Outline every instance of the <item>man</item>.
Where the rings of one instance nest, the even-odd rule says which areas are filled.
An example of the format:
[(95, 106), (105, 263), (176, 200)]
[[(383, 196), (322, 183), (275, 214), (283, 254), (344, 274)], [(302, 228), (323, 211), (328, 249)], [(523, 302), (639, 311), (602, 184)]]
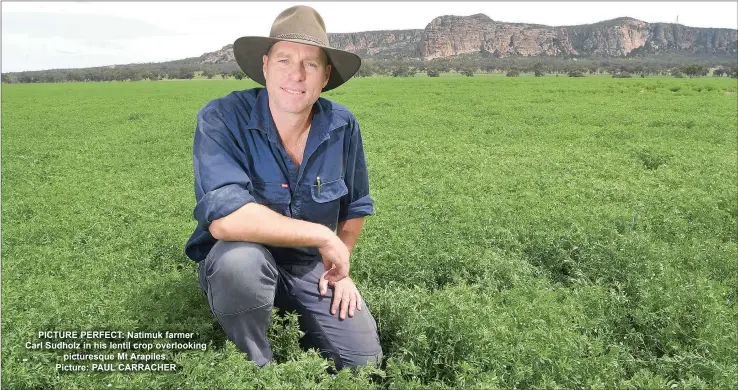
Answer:
[(363, 227), (364, 217), (374, 213), (361, 137), (356, 119), (345, 107), (320, 97), (320, 93), (337, 87), (353, 76), (360, 66), (360, 58), (352, 53), (330, 48), (323, 20), (313, 8), (298, 6), (283, 11), (274, 22), (269, 37), (241, 37), (234, 43), (234, 55), (241, 69), (251, 78), (265, 87), (235, 92), (210, 102), (199, 111), (193, 158), (197, 204), (194, 213), (198, 226), (186, 245), (186, 254), (199, 263), (199, 280), (213, 313), (231, 340), (261, 367), (270, 362), (273, 357), (266, 335), (273, 306), (298, 313), (301, 328), (306, 334), (301, 340), (302, 347), (319, 349), (323, 355), (334, 360), (338, 369), (380, 362), (382, 355), (376, 324), (349, 275), (349, 257)]

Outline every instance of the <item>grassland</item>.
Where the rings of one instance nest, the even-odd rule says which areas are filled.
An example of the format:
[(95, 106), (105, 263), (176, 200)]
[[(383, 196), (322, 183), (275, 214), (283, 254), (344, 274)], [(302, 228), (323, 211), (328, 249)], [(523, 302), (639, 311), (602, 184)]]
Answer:
[[(386, 357), (383, 368), (332, 377), (324, 372), (327, 362), (298, 348), (294, 317), (275, 317), (270, 335), (279, 363), (258, 372), (225, 338), (196, 283), (196, 264), (185, 258), (182, 247), (195, 225), (191, 149), (197, 110), (211, 99), (254, 86), (251, 81), (219, 80), (2, 86), (2, 387), (10, 389), (151, 388), (390, 388), (685, 388), (730, 389), (738, 385), (738, 237), (736, 179), (738, 108), (735, 79), (667, 79), (444, 77), (397, 79), (358, 79), (324, 96), (350, 107), (361, 124), (377, 215), (368, 220), (352, 259), (352, 272), (377, 320)], [(196, 341), (208, 343), (207, 351), (163, 351), (181, 367), (176, 373), (67, 373), (54, 370), (64, 352), (26, 349), (40, 330), (182, 331), (196, 333)]]

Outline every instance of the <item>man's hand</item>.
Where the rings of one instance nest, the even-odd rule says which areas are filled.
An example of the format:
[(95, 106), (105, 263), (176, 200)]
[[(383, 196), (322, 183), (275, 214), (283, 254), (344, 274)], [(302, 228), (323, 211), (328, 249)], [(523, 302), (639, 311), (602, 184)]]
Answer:
[(349, 252), (346, 246), (336, 235), (331, 232), (328, 239), (323, 246), (318, 247), (326, 272), (322, 274), (319, 284), (319, 289), (323, 295), (327, 289), (328, 282), (335, 283), (347, 277), (349, 273)]
[[(355, 284), (349, 276), (335, 283), (330, 283), (326, 282), (330, 287), (334, 289), (331, 310), (331, 314), (335, 315), (337, 313), (340, 305), (340, 313), (339, 318), (343, 321), (348, 313), (349, 317), (354, 317), (355, 309), (362, 310), (362, 299)], [(325, 295), (326, 291), (321, 288), (320, 295)], [(322, 276), (319, 285), (322, 285), (324, 279)]]

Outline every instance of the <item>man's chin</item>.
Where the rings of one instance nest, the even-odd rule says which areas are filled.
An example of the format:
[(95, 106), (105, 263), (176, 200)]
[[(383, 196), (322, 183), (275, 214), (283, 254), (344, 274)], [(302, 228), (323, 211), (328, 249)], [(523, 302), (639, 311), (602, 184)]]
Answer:
[(308, 107), (307, 105), (303, 104), (280, 104), (279, 107), (282, 112), (292, 114), (298, 114), (304, 112)]

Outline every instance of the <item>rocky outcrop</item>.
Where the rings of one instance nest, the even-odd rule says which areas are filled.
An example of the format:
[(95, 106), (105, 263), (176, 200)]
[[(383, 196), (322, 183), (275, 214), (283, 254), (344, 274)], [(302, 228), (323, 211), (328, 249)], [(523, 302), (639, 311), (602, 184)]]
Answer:
[(723, 53), (734, 55), (738, 52), (738, 30), (722, 29), (694, 28), (676, 24), (654, 23), (649, 26), (651, 35), (649, 40), (644, 44), (643, 51), (647, 53), (656, 53), (664, 51), (685, 51), (697, 54), (719, 54)]
[[(677, 24), (659, 23), (652, 24), (632, 18), (624, 17), (588, 25), (554, 27), (542, 25), (497, 22), (482, 13), (470, 16), (443, 16), (433, 19), (424, 30), (395, 30), (329, 34), (330, 46), (353, 52), (364, 58), (418, 58), (433, 59), (463, 54), (478, 53), (500, 57), (513, 56), (617, 57), (650, 55), (666, 53), (738, 56), (738, 30), (710, 28), (695, 28)], [(235, 61), (233, 54), (233, 45), (226, 45), (220, 50), (205, 54), (199, 58), (201, 64), (214, 64)]]
[(697, 28), (674, 24), (657, 23), (653, 24), (631, 18), (620, 18), (589, 25), (553, 27), (540, 25), (497, 22), (482, 14), (467, 17), (444, 16), (434, 19), (426, 28), (418, 44), (415, 56), (428, 59), (478, 52), (491, 52), (498, 56), (535, 56), (539, 55), (593, 57), (621, 57), (644, 52), (653, 54), (670, 52), (735, 55), (738, 31), (729, 29)]
[(376, 31), (352, 33), (337, 33), (329, 34), (330, 46), (355, 53), (363, 57), (386, 58), (395, 58), (410, 57), (414, 55), (417, 44), (420, 40), (424, 30), (404, 30)]
[(203, 54), (199, 59), (199, 64), (216, 64), (234, 62), (235, 64), (235, 57), (233, 51), (233, 44), (229, 44), (221, 48), (220, 50), (208, 53)]
[(575, 49), (568, 44), (567, 30), (534, 25), (495, 22), (487, 16), (482, 14), (477, 14), (468, 17), (452, 16), (444, 16), (434, 19), (426, 28), (416, 50), (416, 56), (429, 59), (469, 53), (486, 52), (493, 53), (498, 56), (521, 55), (525, 56), (546, 55), (577, 54)]

